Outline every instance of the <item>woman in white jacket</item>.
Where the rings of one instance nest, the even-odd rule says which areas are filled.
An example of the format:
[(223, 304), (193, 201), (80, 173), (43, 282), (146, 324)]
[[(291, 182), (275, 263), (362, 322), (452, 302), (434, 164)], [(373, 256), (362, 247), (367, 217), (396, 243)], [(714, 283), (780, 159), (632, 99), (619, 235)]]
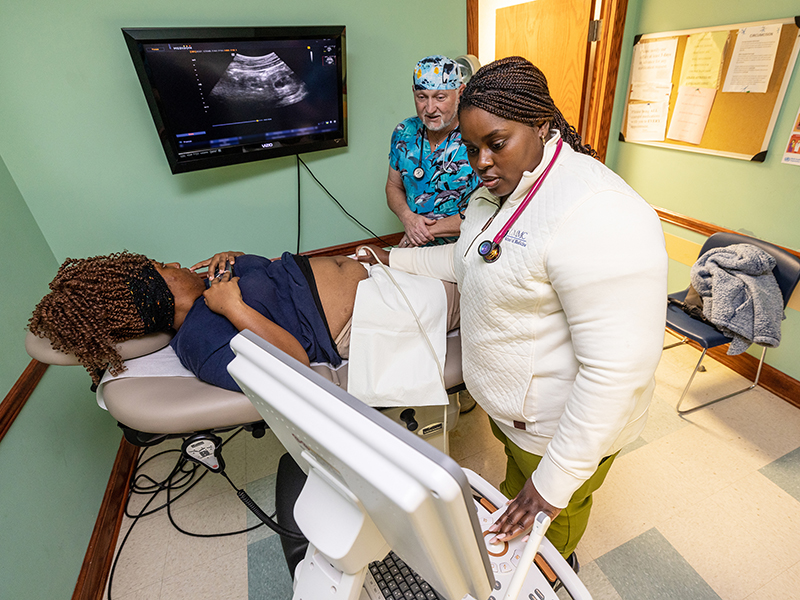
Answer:
[(484, 183), (470, 198), (457, 244), (432, 248), (392, 249), (389, 259), (392, 267), (459, 283), (464, 380), (473, 397), (488, 412), (495, 435), (505, 444), (509, 463), (501, 491), (513, 499), (506, 513), (493, 527), (499, 540), (511, 539), (527, 530), (540, 509), (554, 519), (546, 535), (576, 569), (574, 550), (587, 525), (592, 493), (600, 485), (621, 447), (637, 438), (643, 429), (654, 386), (654, 374), (661, 352), (665, 319), (667, 259), (660, 221), (651, 207), (615, 174), (598, 161), (554, 105), (543, 73), (524, 58), (510, 57), (484, 66), (470, 80), (460, 100), (459, 114), (462, 136), (471, 164)]

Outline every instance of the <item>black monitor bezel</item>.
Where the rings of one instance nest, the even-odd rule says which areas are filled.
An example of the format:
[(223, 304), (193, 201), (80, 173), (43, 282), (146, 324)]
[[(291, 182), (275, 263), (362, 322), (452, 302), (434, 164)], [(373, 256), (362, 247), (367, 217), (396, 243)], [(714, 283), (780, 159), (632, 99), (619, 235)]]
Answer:
[[(347, 146), (346, 55), (345, 26), (273, 26), (269, 27), (189, 27), (121, 28), (152, 117), (171, 170), (175, 174), (310, 152)], [(290, 145), (263, 149), (257, 151), (221, 153), (195, 157), (180, 156), (175, 139), (175, 132), (171, 130), (165, 110), (156, 93), (156, 85), (149, 75), (143, 45), (149, 43), (191, 43), (229, 41), (321, 39), (332, 38), (339, 39), (341, 56), (338, 62), (339, 102), (339, 130)]]

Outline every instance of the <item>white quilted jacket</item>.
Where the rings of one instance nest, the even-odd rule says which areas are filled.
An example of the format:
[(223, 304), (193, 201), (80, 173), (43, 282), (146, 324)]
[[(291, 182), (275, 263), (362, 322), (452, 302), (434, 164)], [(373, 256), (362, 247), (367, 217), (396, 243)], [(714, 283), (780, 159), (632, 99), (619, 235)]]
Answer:
[(593, 474), (600, 460), (640, 436), (654, 388), (654, 375), (663, 344), (667, 288), (667, 257), (660, 221), (652, 208), (617, 175), (593, 158), (574, 152), (566, 143), (545, 182), (501, 243), (502, 253), (496, 263), (486, 264), (476, 250), (481, 241), (494, 239), (553, 155), (559, 132), (554, 132), (546, 147), (544, 159), (534, 172), (526, 174), (488, 227), (480, 232), (497, 208), (498, 198), (482, 187), (470, 198), (458, 243), (428, 248), (392, 249), (391, 267), (457, 282), (461, 293), (461, 320), (464, 381), (473, 396), (508, 437), (521, 448), (544, 457), (532, 478), (538, 492), (552, 505), (563, 508), (575, 490)]

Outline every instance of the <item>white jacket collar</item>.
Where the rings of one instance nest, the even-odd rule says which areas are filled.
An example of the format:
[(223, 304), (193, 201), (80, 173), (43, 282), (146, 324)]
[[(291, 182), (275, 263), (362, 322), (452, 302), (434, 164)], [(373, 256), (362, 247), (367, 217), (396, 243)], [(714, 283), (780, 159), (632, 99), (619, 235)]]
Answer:
[[(549, 138), (545, 145), (542, 159), (533, 171), (525, 171), (516, 188), (509, 196), (503, 206), (509, 206), (520, 202), (553, 158), (560, 135), (559, 130), (551, 129)], [(499, 201), (497, 197), (492, 192), (485, 188), (481, 187), (478, 190), (480, 195), (490, 200), (493, 204), (498, 205)], [(568, 148), (562, 147), (562, 152)]]
[(506, 201), (506, 205), (513, 205), (522, 201), (529, 190), (539, 177), (553, 158), (560, 135), (559, 130), (551, 129), (549, 138), (544, 147), (544, 152), (540, 162), (533, 171), (525, 171), (522, 176), (518, 185)]

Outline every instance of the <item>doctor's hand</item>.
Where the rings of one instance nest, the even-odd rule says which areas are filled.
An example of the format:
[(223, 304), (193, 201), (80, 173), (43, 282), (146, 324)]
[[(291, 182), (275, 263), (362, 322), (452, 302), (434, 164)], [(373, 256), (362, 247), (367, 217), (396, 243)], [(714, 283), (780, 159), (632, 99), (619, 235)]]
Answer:
[(370, 249), (375, 253), (380, 261), (385, 265), (389, 266), (389, 252), (375, 245), (362, 245), (357, 248), (355, 254), (358, 261), (372, 265), (377, 264), (375, 257), (369, 250)]
[(195, 271), (200, 268), (207, 267), (207, 271), (205, 275), (207, 278), (215, 276), (216, 272), (224, 269), (227, 261), (232, 266), (235, 262), (235, 258), (244, 254), (243, 252), (233, 251), (226, 252), (218, 253), (212, 257), (196, 264), (190, 267), (190, 271)]
[(435, 224), (436, 220), (409, 211), (401, 219), (403, 223), (405, 231), (405, 235), (403, 239), (408, 242), (405, 246), (419, 246), (424, 245), (435, 240), (435, 236), (429, 230), (430, 226)]
[(241, 291), (238, 285), (239, 277), (235, 277), (231, 278), (230, 272), (226, 272), (220, 277), (213, 279), (209, 287), (203, 293), (206, 304), (211, 311), (224, 316), (230, 320), (232, 315), (238, 310), (246, 306), (242, 298)]
[(519, 493), (509, 504), (504, 514), (487, 531), (498, 534), (491, 541), (492, 543), (510, 540), (529, 530), (532, 526), (538, 512), (542, 511), (549, 516), (552, 522), (562, 510), (547, 503), (536, 490), (531, 478), (529, 478)]
[(397, 246), (401, 248), (417, 247), (416, 246), (416, 244), (415, 244), (409, 239), (407, 234), (404, 234), (400, 241), (398, 242)]

